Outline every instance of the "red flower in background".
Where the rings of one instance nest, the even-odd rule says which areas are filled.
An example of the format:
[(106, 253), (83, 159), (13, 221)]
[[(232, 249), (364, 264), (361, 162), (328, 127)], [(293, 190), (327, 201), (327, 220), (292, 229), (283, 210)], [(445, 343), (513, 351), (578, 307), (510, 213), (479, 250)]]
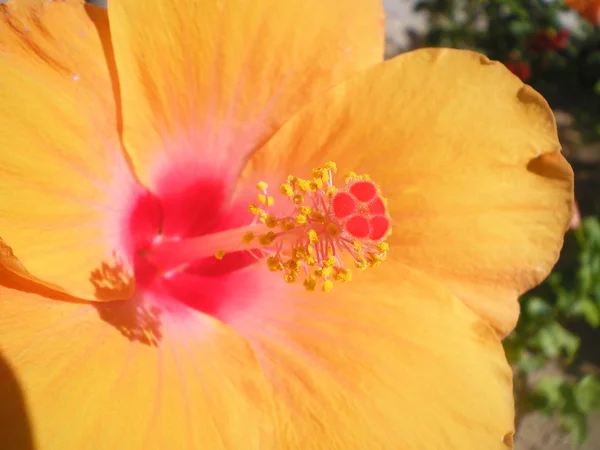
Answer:
[(535, 32), (530, 39), (528, 44), (530, 49), (536, 52), (551, 51), (556, 51), (566, 49), (570, 35), (570, 30), (562, 29), (557, 31), (553, 29), (543, 29)]
[(525, 82), (529, 80), (531, 76), (531, 67), (527, 61), (520, 61), (512, 60), (514, 61), (509, 61), (505, 63), (506, 66), (509, 70), (523, 81)]

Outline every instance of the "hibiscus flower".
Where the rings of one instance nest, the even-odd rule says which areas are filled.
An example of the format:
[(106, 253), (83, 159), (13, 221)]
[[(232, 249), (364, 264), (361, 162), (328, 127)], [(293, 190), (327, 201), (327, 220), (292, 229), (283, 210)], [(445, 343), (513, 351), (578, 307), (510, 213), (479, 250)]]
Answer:
[[(105, 11), (74, 0), (14, 0), (1, 6), (0, 43), (0, 348), (21, 387), (36, 445), (41, 449), (149, 449), (511, 449), (514, 409), (510, 371), (499, 340), (513, 330), (519, 314), (517, 296), (543, 280), (557, 259), (572, 212), (572, 170), (561, 155), (553, 114), (542, 97), (499, 64), (471, 51), (422, 49), (383, 63), (383, 19), (381, 2), (369, 0), (202, 0), (112, 0)], [(0, 436), (15, 449), (19, 443), (19, 402), (0, 403)], [(0, 397), (4, 399), (11, 383), (0, 380)]]

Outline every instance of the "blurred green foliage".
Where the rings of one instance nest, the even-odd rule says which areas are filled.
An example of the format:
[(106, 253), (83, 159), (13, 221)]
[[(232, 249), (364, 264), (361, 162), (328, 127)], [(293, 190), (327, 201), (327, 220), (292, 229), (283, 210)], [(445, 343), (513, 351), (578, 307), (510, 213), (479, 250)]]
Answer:
[[(576, 444), (584, 443), (588, 430), (587, 416), (596, 410), (600, 411), (600, 378), (597, 374), (581, 372), (581, 363), (588, 355), (580, 355), (582, 341), (575, 330), (587, 327), (600, 330), (600, 222), (594, 217), (585, 218), (579, 228), (573, 231), (567, 243), (577, 246), (576, 262), (572, 267), (562, 269), (560, 264), (543, 285), (521, 299), (522, 314), (516, 329), (504, 342), (508, 358), (515, 370), (516, 391), (521, 397), (520, 402), (525, 411), (538, 410), (548, 414), (559, 414), (562, 426), (570, 431)], [(533, 383), (529, 376), (551, 362), (560, 370), (559, 375), (542, 377)], [(596, 358), (600, 357), (600, 342), (594, 342), (591, 346)]]
[[(505, 351), (514, 369), (518, 419), (531, 410), (558, 416), (563, 427), (570, 432), (575, 445), (583, 444), (588, 434), (590, 413), (600, 410), (600, 227), (598, 206), (593, 206), (578, 228), (568, 233), (564, 250), (554, 271), (542, 285), (521, 298), (522, 313), (516, 330), (505, 341)], [(576, 126), (583, 136), (581, 144), (600, 142), (600, 28), (581, 19), (575, 28), (565, 29), (560, 16), (570, 10), (562, 0), (421, 0), (416, 3), (416, 10), (425, 13), (429, 24), (425, 40), (427, 46), (462, 48), (475, 50), (506, 64), (509, 69), (548, 98), (551, 106), (559, 105), (575, 118)], [(554, 373), (540, 378), (539, 369), (546, 367), (545, 373)], [(600, 176), (600, 166), (593, 170)]]

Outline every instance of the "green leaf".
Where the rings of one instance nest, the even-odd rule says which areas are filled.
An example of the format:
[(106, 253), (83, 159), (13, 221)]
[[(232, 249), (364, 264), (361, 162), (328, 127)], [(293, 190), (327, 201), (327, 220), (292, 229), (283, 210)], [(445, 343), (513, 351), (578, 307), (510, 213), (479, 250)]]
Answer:
[(560, 288), (555, 288), (555, 295), (557, 296), (556, 307), (563, 315), (567, 315), (571, 314), (572, 310), (576, 309), (577, 301), (577, 297), (575, 292), (567, 290), (561, 286)]
[(560, 425), (570, 434), (575, 446), (578, 447), (585, 443), (589, 433), (589, 429), (586, 416), (575, 412), (570, 412), (561, 415), (560, 420)]
[(582, 224), (582, 228), (588, 240), (593, 244), (600, 243), (600, 223), (596, 217), (588, 217), (583, 219)]
[(578, 336), (572, 333), (571, 333), (561, 326), (557, 324), (555, 324), (556, 331), (560, 345), (564, 352), (569, 364), (575, 357), (580, 345), (580, 340)]
[(509, 24), (509, 30), (512, 35), (517, 37), (522, 36), (530, 35), (534, 30), (534, 26), (530, 22), (520, 21), (514, 21)]
[(525, 307), (525, 312), (532, 318), (541, 318), (548, 317), (552, 316), (552, 307), (543, 299), (539, 297), (532, 297), (526, 300)]
[(600, 409), (600, 378), (592, 374), (588, 374), (579, 381), (575, 387), (574, 394), (575, 401), (580, 411), (587, 414), (597, 409)]
[(522, 1), (518, 0), (505, 0), (503, 3), (510, 8), (511, 12), (512, 12), (518, 16), (523, 19), (528, 19), (529, 15), (526, 9), (522, 6)]
[(566, 399), (563, 391), (563, 387), (566, 381), (562, 377), (556, 376), (546, 376), (541, 378), (540, 378), (534, 388), (536, 395), (542, 399), (545, 407), (551, 409), (561, 408), (566, 404)]
[(593, 300), (589, 298), (586, 298), (580, 302), (581, 314), (585, 319), (592, 327), (597, 328), (600, 324), (600, 309)]
[(571, 333), (556, 322), (554, 322), (540, 330), (536, 336), (539, 347), (545, 356), (553, 359), (558, 357), (561, 353), (561, 352), (565, 354), (567, 361), (571, 361), (575, 356), (580, 344), (579, 338), (575, 335)]
[(552, 272), (547, 278), (546, 281), (550, 287), (554, 290), (561, 287), (563, 281), (563, 277), (561, 273), (554, 271), (556, 272)]
[(593, 298), (594, 298), (596, 304), (600, 307), (600, 282), (597, 282), (591, 292)]
[(533, 372), (533, 371), (541, 369), (544, 365), (545, 358), (540, 355), (528, 355), (522, 357), (518, 362), (518, 367), (522, 372), (527, 373)]
[(586, 260), (581, 262), (582, 265), (577, 273), (577, 277), (580, 290), (584, 295), (588, 295), (592, 287), (592, 281), (593, 273), (589, 264), (586, 257)]
[(542, 352), (546, 357), (554, 359), (559, 355), (561, 350), (560, 345), (558, 339), (556, 335), (551, 327), (545, 327), (540, 330), (537, 335), (538, 340), (540, 348)]

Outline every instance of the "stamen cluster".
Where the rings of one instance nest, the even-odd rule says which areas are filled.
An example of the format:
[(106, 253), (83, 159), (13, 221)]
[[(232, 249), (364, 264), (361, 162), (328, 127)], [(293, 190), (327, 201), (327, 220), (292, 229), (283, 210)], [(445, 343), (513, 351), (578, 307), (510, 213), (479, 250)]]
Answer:
[(270, 231), (257, 235), (248, 232), (242, 239), (245, 245), (257, 240), (269, 269), (274, 272), (282, 272), (286, 282), (292, 283), (303, 277), (303, 286), (311, 291), (319, 287), (326, 292), (331, 290), (335, 281), (346, 282), (352, 280), (352, 271), (343, 264), (350, 259), (359, 270), (377, 266), (386, 258), (389, 247), (385, 240), (391, 233), (390, 220), (387, 210), (387, 201), (382, 197), (378, 187), (367, 175), (360, 175), (351, 172), (346, 175), (344, 190), (338, 190), (333, 184), (333, 175), (337, 170), (336, 163), (328, 162), (325, 167), (313, 169), (313, 178), (307, 179), (289, 176), (279, 189), (279, 193), (287, 200), (287, 213), (277, 215), (271, 212), (275, 201), (274, 197), (269, 195), (267, 182), (258, 182), (257, 204), (249, 204), (249, 211), (256, 216), (255, 222), (264, 223)]

